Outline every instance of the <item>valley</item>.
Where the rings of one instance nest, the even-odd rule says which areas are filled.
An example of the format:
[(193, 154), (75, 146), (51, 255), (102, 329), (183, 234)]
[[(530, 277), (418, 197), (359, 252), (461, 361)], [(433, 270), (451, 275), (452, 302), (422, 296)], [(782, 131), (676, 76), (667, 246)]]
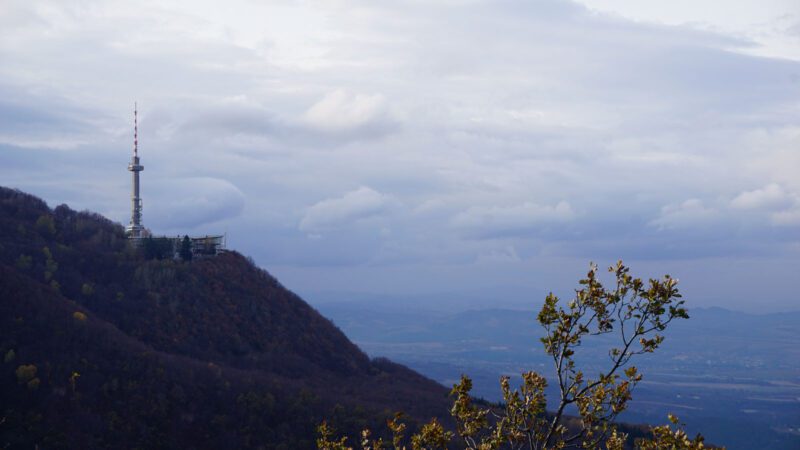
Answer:
[[(691, 319), (675, 323), (665, 333), (666, 339), (659, 351), (632, 361), (644, 375), (644, 380), (636, 389), (628, 410), (620, 419), (632, 423), (664, 424), (667, 413), (677, 414), (691, 432), (702, 432), (710, 442), (726, 445), (730, 449), (772, 448), (791, 449), (800, 445), (800, 358), (800, 313), (755, 315), (714, 308), (690, 310)], [(489, 309), (454, 312), (401, 309), (379, 303), (337, 302), (318, 305), (319, 309), (371, 356), (384, 356), (402, 363), (448, 386), (452, 386), (463, 372), (473, 378), (476, 395), (491, 401), (499, 401), (498, 377), (507, 375), (518, 381), (521, 372), (535, 370), (549, 377), (552, 373), (552, 361), (548, 360), (538, 339), (543, 333), (536, 321), (534, 310)], [(606, 337), (586, 340), (578, 356), (587, 376), (607, 363), (606, 349), (612, 344)]]

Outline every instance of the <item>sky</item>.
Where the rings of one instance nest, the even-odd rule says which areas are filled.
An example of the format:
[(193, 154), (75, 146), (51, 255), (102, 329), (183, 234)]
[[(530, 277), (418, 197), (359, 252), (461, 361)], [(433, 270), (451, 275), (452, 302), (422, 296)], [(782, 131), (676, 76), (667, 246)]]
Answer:
[(456, 307), (535, 306), (549, 290), (567, 298), (592, 261), (604, 268), (622, 258), (638, 277), (675, 276), (690, 307), (718, 306), (753, 312), (800, 310), (795, 283), (800, 263), (800, 79), (800, 2), (776, 0), (689, 0), (375, 1), (7, 1), (0, 2), (0, 184), (36, 194), (51, 204), (96, 211), (126, 225), (130, 218), (130, 174), (125, 170), (133, 147), (133, 102), (138, 102), (144, 224), (158, 235), (227, 233), (229, 247), (249, 256), (313, 304), (336, 300), (379, 298), (396, 304)]

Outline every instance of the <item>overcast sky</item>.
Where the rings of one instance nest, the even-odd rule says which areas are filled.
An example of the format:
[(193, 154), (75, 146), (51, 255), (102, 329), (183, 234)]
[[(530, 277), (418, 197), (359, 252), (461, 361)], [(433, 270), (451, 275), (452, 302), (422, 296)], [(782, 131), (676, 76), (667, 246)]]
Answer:
[(3, 1), (0, 5), (0, 184), (34, 193), (50, 203), (97, 211), (124, 224), (128, 224), (133, 103), (138, 100), (145, 225), (156, 233), (227, 233), (230, 246), (251, 257), (313, 303), (338, 298), (373, 296), (461, 301), (465, 305), (535, 305), (549, 289), (566, 296), (592, 260), (605, 267), (622, 257), (639, 276), (671, 274), (679, 279), (689, 305), (764, 311), (799, 309), (796, 282), (800, 263), (800, 2), (779, 0), (583, 1), (225, 1)]

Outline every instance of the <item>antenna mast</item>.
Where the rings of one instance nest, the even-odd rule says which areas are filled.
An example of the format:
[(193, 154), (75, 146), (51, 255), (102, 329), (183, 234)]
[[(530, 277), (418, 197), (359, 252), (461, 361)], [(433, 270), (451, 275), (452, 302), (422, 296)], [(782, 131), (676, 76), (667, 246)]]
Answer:
[(134, 117), (134, 157), (138, 157), (138, 107), (137, 102), (135, 102)]
[(138, 152), (138, 106), (135, 101), (134, 116), (134, 140), (133, 155), (131, 161), (128, 165), (128, 169), (132, 174), (132, 195), (131, 199), (132, 203), (131, 221), (126, 230), (130, 239), (140, 239), (146, 236), (145, 229), (141, 223), (142, 211), (142, 201), (140, 195), (140, 189), (139, 174), (144, 168), (140, 163)]

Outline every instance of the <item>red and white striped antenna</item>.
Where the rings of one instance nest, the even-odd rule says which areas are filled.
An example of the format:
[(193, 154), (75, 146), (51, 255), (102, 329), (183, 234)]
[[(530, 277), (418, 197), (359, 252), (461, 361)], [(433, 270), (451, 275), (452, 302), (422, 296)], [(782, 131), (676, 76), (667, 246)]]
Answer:
[(135, 122), (134, 131), (134, 157), (138, 157), (138, 106), (136, 102), (135, 101), (134, 118), (134, 124)]

